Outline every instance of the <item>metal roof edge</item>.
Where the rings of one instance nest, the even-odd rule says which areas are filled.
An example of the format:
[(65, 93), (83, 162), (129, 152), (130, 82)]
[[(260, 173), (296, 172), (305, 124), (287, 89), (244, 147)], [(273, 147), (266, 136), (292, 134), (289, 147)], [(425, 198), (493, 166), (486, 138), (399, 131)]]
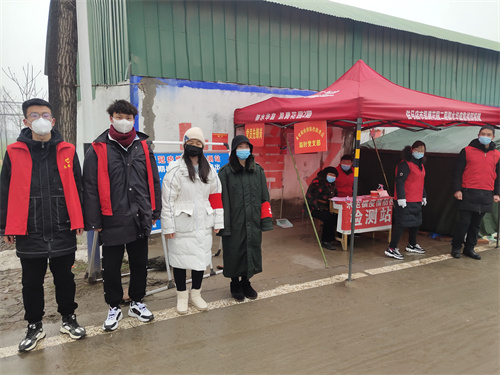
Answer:
[(304, 0), (264, 0), (264, 1), (297, 8), (303, 10), (316, 12), (331, 16), (350, 19), (356, 21), (413, 33), (473, 46), (500, 52), (500, 43), (492, 40), (477, 37), (433, 26), (388, 15), (326, 0), (316, 0), (312, 1)]

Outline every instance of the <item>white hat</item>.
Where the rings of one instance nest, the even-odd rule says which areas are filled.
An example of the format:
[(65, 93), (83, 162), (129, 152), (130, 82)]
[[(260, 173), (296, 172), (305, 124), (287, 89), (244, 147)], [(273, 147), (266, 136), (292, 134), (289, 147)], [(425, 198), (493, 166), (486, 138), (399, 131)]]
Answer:
[(197, 127), (192, 127), (185, 132), (183, 141), (185, 145), (187, 141), (191, 139), (195, 139), (201, 141), (204, 149), (205, 145), (205, 139), (202, 131), (201, 128)]

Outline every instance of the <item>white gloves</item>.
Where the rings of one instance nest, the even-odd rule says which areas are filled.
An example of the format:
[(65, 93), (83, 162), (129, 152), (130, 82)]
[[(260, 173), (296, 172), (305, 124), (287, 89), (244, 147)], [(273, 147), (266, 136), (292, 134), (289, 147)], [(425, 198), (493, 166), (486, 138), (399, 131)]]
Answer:
[(426, 206), (427, 204), (427, 198), (423, 198), (422, 201), (422, 206)]
[(400, 207), (405, 208), (407, 205), (406, 199), (398, 199), (397, 202)]

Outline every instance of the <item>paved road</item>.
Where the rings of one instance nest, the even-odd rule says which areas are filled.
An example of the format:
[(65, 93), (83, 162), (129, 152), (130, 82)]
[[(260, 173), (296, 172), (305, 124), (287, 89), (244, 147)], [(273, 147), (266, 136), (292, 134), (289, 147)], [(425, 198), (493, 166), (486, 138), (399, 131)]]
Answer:
[[(452, 259), (443, 251), (430, 251), (427, 257), (415, 257), (399, 262), (379, 257), (377, 262), (366, 262), (371, 253), (358, 255), (354, 281), (346, 283), (342, 268), (320, 269), (313, 260), (306, 273), (288, 273), (286, 286), (271, 277), (261, 282), (261, 298), (252, 302), (238, 304), (226, 299), (227, 292), (208, 291), (207, 298), (211, 303), (211, 311), (178, 317), (173, 308), (175, 300), (173, 291), (169, 291), (168, 307), (150, 304), (155, 310), (157, 321), (147, 324), (139, 324), (129, 319), (123, 320), (119, 330), (113, 333), (101, 333), (99, 321), (88, 328), (90, 337), (77, 342), (61, 339), (56, 325), (46, 327), (47, 337), (41, 349), (27, 354), (17, 354), (11, 338), (1, 340), (0, 365), (3, 374), (49, 373), (54, 374), (171, 374), (217, 373), (227, 374), (500, 374), (500, 292), (500, 250), (487, 247), (482, 249), (483, 260), (477, 261), (468, 258)], [(346, 258), (345, 252), (334, 256)], [(81, 321), (88, 322), (88, 317), (82, 316)]]

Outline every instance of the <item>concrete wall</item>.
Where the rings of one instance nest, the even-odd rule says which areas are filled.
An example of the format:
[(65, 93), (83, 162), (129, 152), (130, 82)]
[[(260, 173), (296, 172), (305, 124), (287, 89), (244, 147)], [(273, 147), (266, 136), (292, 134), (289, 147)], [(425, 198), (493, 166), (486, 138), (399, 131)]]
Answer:
[[(180, 141), (187, 128), (197, 126), (203, 130), (206, 140), (212, 141), (212, 133), (227, 133), (229, 145), (235, 134), (243, 133), (243, 128), (234, 129), (233, 118), (234, 110), (275, 96), (290, 97), (302, 96), (311, 92), (300, 90), (288, 90), (229, 84), (216, 84), (142, 77), (132, 77), (131, 86), (127, 85), (107, 88), (97, 88), (92, 108), (92, 124), (81, 124), (81, 103), (79, 103), (79, 154), (83, 161), (82, 141), (91, 142), (109, 126), (109, 120), (106, 109), (115, 99), (127, 99), (137, 106), (139, 111), (137, 126), (139, 130), (148, 134), (153, 141)], [(299, 217), (302, 212), (303, 197), (291, 156), (287, 149), (285, 135), (293, 146), (293, 129), (284, 129), (274, 126), (266, 125), (265, 134), (265, 146), (254, 149), (256, 160), (265, 170), (273, 206), (274, 217), (279, 219), (281, 208), (281, 197), (284, 201), (282, 217), (288, 218)], [(337, 166), (344, 151), (342, 130), (337, 128), (327, 128), (328, 152), (310, 154), (294, 155), (304, 191), (320, 169), (330, 165)], [(180, 145), (155, 145), (156, 152), (180, 152)]]

